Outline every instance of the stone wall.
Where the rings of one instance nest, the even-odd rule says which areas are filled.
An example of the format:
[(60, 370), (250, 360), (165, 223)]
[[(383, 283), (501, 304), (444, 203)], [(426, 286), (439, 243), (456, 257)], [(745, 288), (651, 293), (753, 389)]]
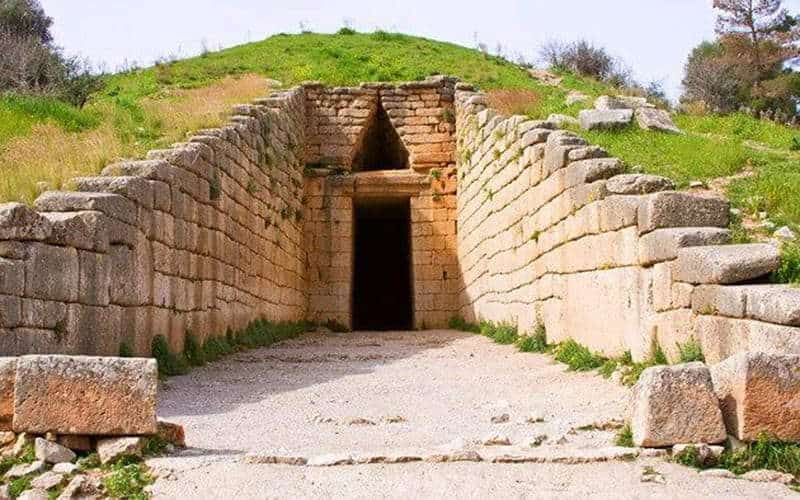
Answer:
[(308, 98), (306, 102), (306, 133), (305, 162), (310, 165), (339, 168), (345, 171), (358, 171), (357, 156), (363, 148), (368, 129), (376, 119), (379, 106), (383, 108), (409, 156), (409, 164), (414, 170), (425, 171), (431, 168), (454, 168), (455, 131), (454, 96), (455, 79), (446, 77), (434, 77), (425, 81), (396, 84), (365, 83), (358, 87), (325, 87), (317, 83), (311, 83), (304, 85)]
[(779, 250), (769, 245), (729, 245), (729, 205), (726, 200), (673, 191), (673, 183), (660, 177), (624, 173), (623, 164), (569, 131), (555, 130), (555, 125), (518, 116), (504, 117), (487, 108), (485, 96), (461, 84), (456, 93), (458, 144), (458, 255), (464, 282), (459, 298), (460, 314), (470, 320), (482, 319), (516, 324), (522, 332), (532, 332), (539, 323), (545, 326), (550, 342), (572, 338), (606, 355), (619, 355), (629, 350), (637, 361), (649, 357), (656, 341), (673, 361), (679, 356), (677, 346), (693, 338), (701, 343), (708, 361), (715, 362), (741, 351), (752, 350), (800, 354), (800, 289), (766, 284), (733, 286), (741, 282), (757, 282), (779, 266)]
[(0, 353), (7, 355), (27, 353), (71, 353), (116, 355), (125, 343), (137, 354), (149, 355), (152, 335), (167, 335), (172, 348), (181, 351), (187, 331), (200, 338), (239, 328), (260, 315), (274, 319), (297, 320), (306, 317), (306, 253), (302, 243), (303, 150), (305, 127), (304, 91), (298, 88), (236, 109), (229, 125), (200, 132), (186, 142), (166, 150), (150, 152), (147, 160), (120, 163), (107, 167), (99, 177), (73, 179), (71, 191), (45, 193), (35, 201), (35, 210), (19, 204), (0, 205)]

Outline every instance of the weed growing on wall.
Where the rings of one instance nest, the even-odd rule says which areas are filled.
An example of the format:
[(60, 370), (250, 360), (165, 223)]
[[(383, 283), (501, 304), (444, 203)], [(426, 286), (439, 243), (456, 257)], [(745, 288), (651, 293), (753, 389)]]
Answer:
[(622, 447), (634, 447), (633, 437), (632, 430), (630, 425), (624, 425), (618, 432), (615, 438), (615, 445)]
[(184, 352), (178, 354), (171, 351), (165, 336), (156, 336), (152, 342), (152, 356), (157, 360), (159, 373), (163, 377), (186, 374), (194, 366), (201, 366), (209, 362), (217, 361), (225, 355), (245, 349), (266, 347), (278, 342), (296, 337), (312, 329), (315, 325), (306, 321), (294, 322), (273, 322), (258, 318), (240, 331), (229, 331), (223, 336), (211, 337), (201, 344), (194, 336), (187, 332), (184, 343)]
[(680, 363), (699, 362), (706, 362), (702, 351), (702, 347), (698, 341), (693, 338), (683, 344), (679, 344), (677, 345), (679, 352), (679, 359)]
[(571, 371), (590, 371), (599, 368), (605, 364), (607, 358), (592, 352), (586, 347), (571, 339), (569, 339), (555, 347), (554, 352), (556, 360), (567, 365)]

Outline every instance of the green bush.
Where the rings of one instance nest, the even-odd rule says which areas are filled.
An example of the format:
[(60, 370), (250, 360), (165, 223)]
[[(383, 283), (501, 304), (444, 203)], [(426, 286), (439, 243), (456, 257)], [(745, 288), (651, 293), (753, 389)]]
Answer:
[(170, 349), (167, 340), (164, 336), (159, 335), (153, 338), (151, 346), (152, 357), (156, 359), (160, 376), (169, 376), (182, 375), (188, 373), (189, 369), (189, 365), (184, 356), (174, 354)]
[(800, 444), (774, 440), (765, 434), (761, 434), (755, 442), (751, 443), (737, 451), (726, 451), (721, 458), (718, 466), (728, 469), (737, 474), (741, 474), (750, 470), (767, 469), (773, 470), (794, 475), (796, 478), (800, 478)]
[(468, 323), (463, 317), (454, 316), (449, 320), (448, 325), (450, 329), (467, 332), (474, 333), (480, 333), (481, 331), (480, 325), (472, 323)]
[(620, 429), (615, 439), (615, 445), (622, 447), (634, 447), (633, 437), (632, 432), (630, 425), (626, 425)]
[(782, 248), (781, 263), (780, 268), (772, 275), (772, 280), (777, 283), (800, 283), (800, 244), (792, 243), (785, 243)]
[(524, 336), (519, 338), (517, 344), (518, 349), (522, 352), (530, 352), (543, 353), (548, 351), (549, 347), (547, 343), (546, 331), (545, 326), (541, 323), (539, 323), (536, 328), (533, 335), (529, 336)]
[(111, 466), (110, 471), (102, 480), (108, 494), (113, 498), (122, 498), (130, 500), (143, 500), (149, 497), (144, 491), (145, 487), (154, 482), (154, 478), (148, 473), (146, 466), (142, 463), (129, 463), (123, 460)]
[(702, 351), (702, 347), (698, 341), (693, 338), (683, 344), (679, 344), (677, 345), (679, 352), (679, 359), (681, 363), (698, 362), (705, 362), (704, 356)]
[(204, 349), (203, 349), (194, 336), (187, 332), (184, 344), (184, 355), (186, 360), (190, 366), (201, 366), (205, 365), (206, 361)]
[(555, 359), (560, 362), (565, 364), (573, 371), (588, 371), (599, 368), (607, 361), (607, 358), (592, 352), (586, 347), (578, 343), (572, 339), (568, 339), (555, 348)]

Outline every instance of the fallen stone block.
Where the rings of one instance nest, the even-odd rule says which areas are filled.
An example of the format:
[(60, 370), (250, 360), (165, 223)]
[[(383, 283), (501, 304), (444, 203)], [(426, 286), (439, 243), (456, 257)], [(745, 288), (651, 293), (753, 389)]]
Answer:
[(49, 471), (36, 478), (31, 482), (31, 486), (35, 489), (48, 490), (57, 486), (61, 484), (64, 480), (64, 475), (62, 474), (51, 471)]
[(664, 110), (652, 108), (640, 108), (635, 111), (635, 116), (638, 124), (641, 129), (645, 130), (675, 133), (681, 133), (681, 131), (674, 123), (669, 113)]
[(730, 213), (730, 205), (728, 201), (720, 198), (703, 196), (687, 193), (671, 191), (665, 191), (650, 195), (642, 205), (638, 214), (638, 223), (640, 235), (661, 228), (688, 227), (718, 227), (725, 228), (729, 225)]
[(47, 469), (44, 461), (38, 460), (33, 462), (20, 464), (14, 466), (6, 472), (5, 477), (11, 479), (13, 479), (42, 472)]
[(764, 469), (747, 472), (741, 476), (743, 479), (754, 482), (773, 482), (788, 485), (795, 482), (795, 477), (791, 474)]
[(646, 174), (623, 174), (612, 177), (608, 180), (606, 187), (609, 193), (630, 195), (641, 194), (648, 194), (663, 191), (674, 190), (675, 186), (674, 182), (667, 178), (659, 176)]
[(778, 269), (781, 261), (779, 249), (769, 244), (745, 244), (741, 245), (706, 246), (680, 249), (673, 267), (673, 277), (677, 281), (695, 284), (732, 284), (750, 280), (764, 276)]
[(644, 235), (639, 239), (639, 263), (644, 266), (649, 266), (655, 263), (676, 259), (680, 248), (711, 245), (720, 245), (730, 242), (730, 230), (712, 227), (703, 227), (701, 228), (667, 228), (655, 230)]
[(97, 452), (100, 459), (101, 463), (106, 464), (127, 456), (134, 457), (141, 457), (142, 455), (145, 442), (143, 437), (120, 437), (116, 438), (100, 439), (97, 444)]
[(634, 442), (637, 446), (652, 447), (664, 447), (682, 443), (703, 443), (714, 444), (724, 442), (726, 435), (718, 400), (714, 392), (708, 367), (701, 363), (691, 363), (682, 365), (653, 367), (644, 371), (634, 389), (631, 424)]
[(700, 477), (713, 477), (718, 478), (733, 479), (737, 478), (736, 474), (726, 469), (707, 469), (699, 472)]
[(574, 105), (573, 104), (585, 102), (589, 100), (589, 96), (581, 92), (577, 91), (570, 91), (565, 99), (565, 104), (568, 106)]
[(34, 442), (34, 449), (36, 458), (50, 464), (56, 464), (64, 462), (71, 462), (76, 458), (76, 454), (68, 448), (57, 443), (41, 438), (36, 438)]
[(19, 203), (6, 203), (0, 205), (0, 240), (43, 240), (49, 237), (52, 232), (52, 229), (49, 222), (34, 210), (23, 204)]
[(94, 435), (147, 435), (156, 433), (157, 365), (154, 359), (115, 358), (49, 355), (45, 356), (23, 356), (18, 358), (15, 384), (13, 428), (18, 432)]
[(563, 127), (572, 125), (576, 126), (580, 124), (579, 120), (571, 116), (566, 115), (562, 114), (552, 114), (548, 116), (547, 121), (553, 123), (559, 127)]
[(642, 108), (654, 108), (654, 105), (650, 104), (645, 97), (629, 96), (612, 96), (604, 95), (596, 98), (594, 105), (595, 109), (600, 110), (620, 110), (624, 109), (631, 110)]
[(631, 123), (633, 116), (633, 111), (629, 109), (620, 109), (616, 110), (582, 110), (579, 114), (580, 127), (585, 130), (612, 130), (625, 128)]
[(790, 441), (800, 441), (800, 355), (783, 355), (758, 352), (745, 352), (732, 357), (712, 367), (711, 372), (715, 391), (720, 401), (724, 419), (729, 433), (743, 441), (752, 441), (757, 439), (761, 433), (766, 433), (773, 438)]

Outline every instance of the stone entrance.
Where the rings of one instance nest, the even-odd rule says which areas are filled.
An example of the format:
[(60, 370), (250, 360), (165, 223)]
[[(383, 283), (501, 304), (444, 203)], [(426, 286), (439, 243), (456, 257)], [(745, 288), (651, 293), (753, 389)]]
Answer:
[(407, 330), (413, 327), (413, 310), (411, 261), (410, 198), (371, 198), (356, 200), (355, 206), (353, 296), (353, 328), (357, 330)]

